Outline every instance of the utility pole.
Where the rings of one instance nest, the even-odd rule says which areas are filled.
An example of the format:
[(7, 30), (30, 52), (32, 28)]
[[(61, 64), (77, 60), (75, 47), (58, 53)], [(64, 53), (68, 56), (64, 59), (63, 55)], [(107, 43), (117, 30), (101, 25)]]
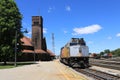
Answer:
[[(15, 51), (14, 58), (15, 58), (14, 62), (14, 66), (17, 67), (17, 41), (18, 43), (17, 39), (18, 35), (18, 30), (20, 29), (15, 29)], [(24, 32), (23, 30), (23, 33), (28, 33), (27, 28)]]
[(54, 33), (52, 33), (52, 45), (53, 51), (55, 54), (55, 48), (54, 37)]
[(16, 28), (15, 35), (15, 60), (14, 64), (15, 68), (17, 65), (16, 61), (17, 63), (17, 30)]

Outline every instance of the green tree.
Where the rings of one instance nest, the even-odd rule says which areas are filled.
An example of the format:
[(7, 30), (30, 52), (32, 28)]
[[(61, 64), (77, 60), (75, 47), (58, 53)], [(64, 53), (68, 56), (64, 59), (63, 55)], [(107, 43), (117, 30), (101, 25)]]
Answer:
[(109, 51), (111, 50), (108, 49), (104, 50), (104, 53), (108, 53), (107, 54), (111, 52)]
[(113, 51), (112, 50), (112, 54), (116, 56), (120, 56), (120, 48), (117, 49)]
[(100, 52), (100, 54), (102, 57), (105, 53), (104, 52)]
[(18, 33), (17, 38), (18, 43), (17, 41), (17, 43), (21, 44), (20, 39), (22, 36), (21, 27), (22, 29), (21, 23), (22, 17), (21, 13), (20, 13), (18, 8), (14, 0), (0, 0), (0, 58), (2, 62), (3, 60), (6, 65), (6, 61), (10, 59), (11, 57), (12, 59), (14, 55), (15, 45), (15, 33), (17, 29), (17, 35)]

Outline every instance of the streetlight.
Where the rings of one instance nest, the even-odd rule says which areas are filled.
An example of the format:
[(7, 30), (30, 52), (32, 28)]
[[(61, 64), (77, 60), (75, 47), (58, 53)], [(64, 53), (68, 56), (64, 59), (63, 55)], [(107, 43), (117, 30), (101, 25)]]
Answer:
[[(17, 33), (18, 29), (14, 29), (16, 30), (15, 33), (15, 60), (14, 65), (16, 68), (17, 64), (17, 35), (18, 37)], [(26, 28), (24, 32), (23, 30), (23, 33), (28, 33), (27, 29)]]

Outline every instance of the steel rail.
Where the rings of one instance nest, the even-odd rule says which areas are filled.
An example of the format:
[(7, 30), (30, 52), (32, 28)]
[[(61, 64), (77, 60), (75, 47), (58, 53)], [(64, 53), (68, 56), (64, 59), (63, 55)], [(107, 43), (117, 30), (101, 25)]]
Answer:
[(118, 76), (110, 74), (96, 70), (90, 69), (84, 69), (74, 68), (75, 70), (86, 75), (91, 77), (95, 79), (96, 80), (120, 80), (120, 76)]

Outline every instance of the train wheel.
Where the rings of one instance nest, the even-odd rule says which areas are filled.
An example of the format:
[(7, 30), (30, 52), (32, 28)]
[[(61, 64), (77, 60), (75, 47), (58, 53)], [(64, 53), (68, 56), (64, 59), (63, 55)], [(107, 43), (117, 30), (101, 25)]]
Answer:
[(68, 65), (71, 67), (73, 67), (74, 63), (70, 58), (68, 61)]
[(81, 61), (79, 64), (82, 69), (86, 68), (85, 67), (85, 65), (84, 61)]

